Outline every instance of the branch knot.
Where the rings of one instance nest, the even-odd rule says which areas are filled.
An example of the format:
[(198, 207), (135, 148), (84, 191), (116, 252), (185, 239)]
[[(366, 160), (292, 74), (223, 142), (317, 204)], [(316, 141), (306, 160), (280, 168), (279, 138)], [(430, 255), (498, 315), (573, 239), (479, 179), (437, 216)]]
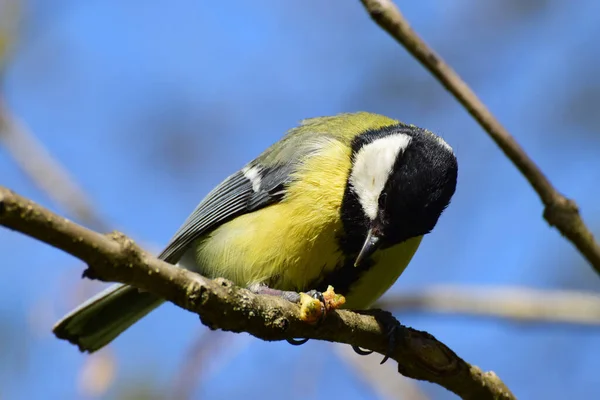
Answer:
[(572, 228), (574, 220), (579, 219), (579, 209), (576, 203), (572, 200), (560, 195), (556, 195), (549, 204), (547, 204), (544, 210), (543, 217), (551, 226), (558, 227), (568, 227)]

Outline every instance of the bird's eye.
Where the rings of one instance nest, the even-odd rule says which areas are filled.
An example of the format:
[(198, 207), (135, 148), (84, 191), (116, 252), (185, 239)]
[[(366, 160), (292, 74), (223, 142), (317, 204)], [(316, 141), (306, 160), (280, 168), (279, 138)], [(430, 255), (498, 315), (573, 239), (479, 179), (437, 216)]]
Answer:
[(387, 202), (387, 192), (381, 192), (379, 198), (379, 205), (385, 207), (385, 206)]

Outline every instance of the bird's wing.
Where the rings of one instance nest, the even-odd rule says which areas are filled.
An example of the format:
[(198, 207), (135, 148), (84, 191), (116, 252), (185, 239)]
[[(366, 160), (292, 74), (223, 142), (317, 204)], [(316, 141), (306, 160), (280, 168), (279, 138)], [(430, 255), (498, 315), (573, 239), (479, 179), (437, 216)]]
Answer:
[(193, 241), (222, 224), (231, 220), (240, 215), (255, 211), (281, 200), (285, 193), (285, 186), (290, 181), (294, 166), (290, 164), (269, 168), (263, 167), (258, 162), (253, 162), (241, 170), (230, 176), (217, 186), (205, 197), (177, 231), (159, 257), (164, 260), (172, 263), (177, 262)]

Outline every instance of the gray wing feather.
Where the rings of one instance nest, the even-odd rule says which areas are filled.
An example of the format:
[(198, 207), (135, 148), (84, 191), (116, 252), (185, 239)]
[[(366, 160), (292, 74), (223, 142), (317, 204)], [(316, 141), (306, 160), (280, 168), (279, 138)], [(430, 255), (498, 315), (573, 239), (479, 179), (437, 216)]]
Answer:
[(177, 262), (192, 242), (207, 232), (228, 221), (238, 216), (261, 208), (280, 200), (283, 196), (283, 186), (288, 178), (283, 174), (277, 174), (278, 185), (265, 185), (264, 190), (262, 186), (258, 191), (254, 191), (251, 181), (240, 171), (226, 179), (209, 193), (200, 203), (174, 235), (169, 243), (159, 256), (159, 258), (171, 263)]

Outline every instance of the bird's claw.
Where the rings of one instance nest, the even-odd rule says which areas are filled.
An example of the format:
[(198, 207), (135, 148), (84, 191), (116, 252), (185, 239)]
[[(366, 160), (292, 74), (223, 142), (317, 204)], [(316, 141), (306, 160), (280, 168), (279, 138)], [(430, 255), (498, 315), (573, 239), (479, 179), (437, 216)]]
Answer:
[[(388, 344), (386, 352), (380, 364), (384, 364), (391, 356), (395, 349), (396, 345), (396, 331), (398, 330), (399, 324), (392, 314), (386, 311), (380, 310), (371, 310), (373, 311), (367, 312), (375, 317), (386, 333), (386, 337), (388, 338)], [(360, 355), (368, 355), (374, 352), (371, 350), (365, 350), (357, 346), (352, 346), (353, 350)]]
[(371, 350), (364, 350), (358, 346), (352, 345), (352, 348), (357, 354), (362, 355), (369, 355), (373, 353), (373, 351)]
[(292, 345), (297, 346), (305, 344), (309, 339), (308, 338), (302, 339), (297, 339), (289, 338), (291, 339), (286, 339), (287, 342)]

